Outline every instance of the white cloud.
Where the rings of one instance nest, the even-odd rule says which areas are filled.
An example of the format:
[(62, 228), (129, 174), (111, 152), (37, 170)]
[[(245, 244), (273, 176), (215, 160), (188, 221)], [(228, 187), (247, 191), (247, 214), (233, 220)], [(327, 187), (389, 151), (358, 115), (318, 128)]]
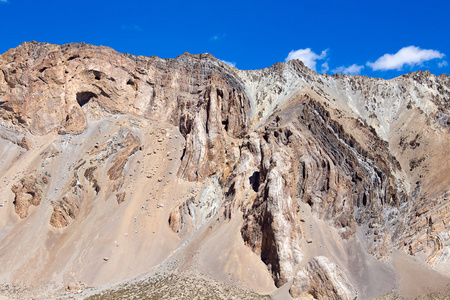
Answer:
[(365, 67), (361, 65), (359, 65), (353, 64), (353, 65), (346, 67), (342, 66), (337, 68), (332, 71), (335, 73), (340, 73), (344, 74), (353, 75), (357, 74)]
[(439, 51), (428, 49), (421, 49), (418, 47), (412, 46), (401, 48), (396, 54), (386, 54), (377, 59), (374, 63), (370, 62), (367, 62), (367, 66), (371, 67), (374, 71), (379, 70), (395, 70), (393, 69), (401, 70), (404, 65), (411, 65), (409, 66), (419, 65), (426, 61), (437, 58), (441, 58), (445, 55)]
[(321, 66), (322, 70), (321, 69), (321, 73), (324, 73), (328, 71), (329, 69), (328, 62), (324, 62)]
[(219, 59), (220, 61), (232, 67), (235, 67), (236, 65), (236, 63), (235, 62), (231, 62)]
[(438, 63), (438, 67), (441, 68), (447, 66), (448, 66), (448, 65), (447, 61), (443, 61)]
[(310, 47), (305, 49), (300, 49), (295, 51), (293, 50), (289, 53), (285, 60), (286, 62), (293, 59), (298, 59), (302, 61), (306, 66), (315, 71), (316, 71), (316, 61), (325, 59), (325, 58), (327, 54), (327, 50), (322, 51), (320, 55), (319, 55), (312, 51), (311, 51)]

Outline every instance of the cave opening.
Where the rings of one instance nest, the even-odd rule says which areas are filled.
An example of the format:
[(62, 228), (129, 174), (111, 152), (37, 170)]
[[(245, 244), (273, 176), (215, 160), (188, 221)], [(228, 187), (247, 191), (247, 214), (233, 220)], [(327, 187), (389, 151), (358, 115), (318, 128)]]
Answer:
[(249, 177), (249, 182), (255, 192), (258, 192), (259, 186), (260, 172), (256, 171)]
[(94, 70), (93, 71), (93, 72), (95, 80), (101, 80), (101, 72)]
[(97, 95), (91, 92), (79, 92), (76, 97), (77, 99), (78, 104), (82, 107), (89, 102), (92, 98), (96, 98), (97, 96)]
[(77, 55), (75, 55), (70, 57), (69, 56), (68, 61), (69, 61), (73, 60), (77, 58), (79, 58), (79, 56)]
[(229, 132), (228, 131), (228, 117), (227, 119), (222, 121), (222, 125), (224, 126), (225, 131)]
[(362, 198), (362, 202), (363, 206), (366, 206), (367, 204), (367, 197), (365, 193), (364, 193)]

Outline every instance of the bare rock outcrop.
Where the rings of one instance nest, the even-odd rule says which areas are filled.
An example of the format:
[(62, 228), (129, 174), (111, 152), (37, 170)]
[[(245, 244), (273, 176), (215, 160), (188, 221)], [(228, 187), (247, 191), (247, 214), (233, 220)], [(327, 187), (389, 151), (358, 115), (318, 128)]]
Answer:
[(42, 188), (45, 184), (45, 179), (37, 178), (33, 175), (29, 175), (22, 178), (17, 184), (13, 185), (11, 189), (15, 196), (14, 203), (15, 207), (15, 211), (21, 219), (28, 217), (28, 209), (31, 205), (36, 206), (40, 205), (42, 198)]
[[(288, 154), (271, 141), (267, 142), (263, 139), (249, 142), (249, 148), (256, 152), (256, 156), (261, 158), (259, 169), (243, 180), (247, 180), (256, 194), (252, 200), (243, 203), (244, 211), (244, 222), (241, 232), (244, 240), (255, 252), (259, 254), (271, 273), (277, 285), (280, 286), (287, 282), (295, 267), (302, 259), (303, 255), (300, 246), (302, 238), (302, 231), (300, 227), (299, 205), (292, 196), (293, 192), (292, 186), (287, 183), (294, 181), (293, 169)], [(271, 149), (271, 144), (275, 149)]]
[(312, 259), (296, 273), (289, 291), (291, 295), (294, 299), (321, 299), (352, 300), (357, 297), (357, 292), (348, 278), (337, 265), (332, 262), (327, 258), (323, 256), (319, 256)]
[(217, 215), (223, 201), (223, 193), (217, 179), (208, 179), (198, 197), (192, 193), (187, 200), (170, 212), (168, 223), (171, 229), (176, 233), (182, 233), (182, 231), (186, 233), (191, 233), (197, 230)]
[[(65, 193), (60, 200), (52, 201), (53, 212), (49, 223), (56, 228), (63, 228), (69, 225), (78, 215), (84, 202), (89, 202), (93, 195), (97, 195), (104, 189), (106, 189), (105, 193), (115, 193), (116, 201), (119, 204), (125, 201), (126, 192), (121, 190), (126, 179), (125, 167), (135, 153), (139, 150), (141, 143), (140, 139), (132, 133), (126, 128), (123, 128), (112, 137), (107, 143), (101, 145), (97, 144), (92, 147), (85, 157), (86, 160), (79, 161), (74, 170), (72, 179), (65, 188)], [(103, 180), (99, 178), (101, 176), (99, 170), (106, 166), (108, 167), (106, 174), (111, 182), (111, 186), (102, 184)]]
[(115, 180), (122, 176), (123, 176), (122, 172), (126, 163), (127, 163), (131, 155), (133, 155), (139, 148), (140, 144), (140, 140), (136, 137), (129, 133), (128, 133), (123, 142), (119, 143), (119, 147), (124, 149), (115, 157), (113, 165), (108, 169), (107, 174), (111, 180)]
[(54, 227), (58, 228), (62, 228), (68, 226), (72, 219), (76, 218), (78, 214), (80, 209), (79, 205), (80, 205), (78, 199), (74, 199), (68, 198), (71, 196), (63, 196), (62, 200), (52, 203), (54, 209), (51, 217), (49, 223)]
[(75, 291), (84, 290), (86, 288), (85, 284), (80, 281), (74, 283), (70, 283), (67, 287), (68, 290), (71, 291)]

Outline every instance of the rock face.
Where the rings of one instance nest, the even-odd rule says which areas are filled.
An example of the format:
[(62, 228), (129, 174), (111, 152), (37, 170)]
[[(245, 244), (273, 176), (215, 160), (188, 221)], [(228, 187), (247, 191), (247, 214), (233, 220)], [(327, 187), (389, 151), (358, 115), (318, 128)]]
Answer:
[(42, 189), (39, 187), (45, 183), (45, 179), (40, 182), (32, 175), (28, 175), (23, 178), (16, 184), (11, 188), (12, 192), (15, 194), (14, 203), (15, 207), (15, 211), (21, 219), (28, 217), (28, 209), (31, 205), (36, 206), (40, 204), (42, 197)]
[(352, 300), (357, 297), (357, 292), (345, 274), (340, 270), (338, 266), (331, 262), (328, 258), (321, 256), (311, 259), (306, 266), (300, 269), (295, 276), (289, 292), (294, 298), (303, 299), (311, 298), (314, 299), (345, 299)]
[[(401, 250), (426, 262), (437, 271), (447, 270), (450, 250), (449, 159), (450, 77), (417, 72), (386, 81), (367, 77), (317, 74), (296, 60), (261, 70), (241, 71), (226, 65), (209, 54), (193, 55), (186, 53), (172, 60), (121, 54), (109, 48), (82, 44), (53, 45), (30, 42), (10, 50), (0, 57), (0, 140), (4, 148), (5, 161), (0, 188), (14, 192), (4, 200), (12, 199), (18, 219), (31, 218), (44, 242), (30, 245), (26, 236), (16, 237), (15, 230), (27, 232), (22, 222), (2, 208), (1, 255), (15, 245), (35, 248), (14, 270), (28, 267), (27, 262), (38, 257), (42, 260), (34, 274), (44, 282), (51, 282), (54, 274), (72, 277), (64, 280), (96, 285), (118, 281), (161, 265), (172, 252), (187, 255), (182, 264), (186, 270), (207, 259), (189, 253), (227, 232), (224, 246), (212, 245), (225, 274), (243, 282), (258, 289), (263, 281), (265, 292), (292, 281), (291, 296), (340, 299), (379, 296), (390, 291), (370, 289), (371, 282), (358, 281), (358, 264), (371, 265), (374, 258), (383, 270), (393, 270), (388, 261), (392, 251)], [(244, 263), (230, 254), (226, 244), (234, 245), (241, 241), (246, 256), (258, 258), (257, 279), (244, 278)], [(359, 249), (360, 261), (354, 262), (345, 251), (350, 244)], [(129, 262), (128, 271), (112, 272), (115, 261)], [(4, 281), (24, 281), (16, 272), (1, 275)], [(74, 258), (98, 268), (95, 275)], [(111, 239), (120, 251), (110, 252), (106, 246)], [(331, 236), (329, 247), (321, 244), (325, 236)], [(130, 252), (134, 253), (133, 260), (123, 259)], [(134, 241), (121, 243), (119, 236)], [(37, 206), (33, 213), (28, 212), (30, 205)], [(13, 258), (5, 253), (2, 262)], [(155, 253), (149, 261), (147, 253)], [(109, 257), (107, 265), (101, 257)], [(59, 257), (52, 263), (51, 256)]]

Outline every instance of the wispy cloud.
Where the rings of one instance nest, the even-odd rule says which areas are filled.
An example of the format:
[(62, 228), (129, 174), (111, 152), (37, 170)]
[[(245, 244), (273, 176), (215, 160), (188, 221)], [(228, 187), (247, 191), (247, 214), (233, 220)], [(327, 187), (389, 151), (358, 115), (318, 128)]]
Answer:
[(328, 71), (329, 69), (329, 67), (328, 62), (324, 62), (321, 66), (322, 69), (321, 70), (322, 73), (324, 73)]
[(335, 73), (339, 73), (351, 75), (359, 74), (364, 67), (365, 66), (355, 64), (351, 64), (353, 65), (347, 67), (343, 66), (337, 68), (332, 71)]
[(446, 62), (445, 60), (443, 61), (438, 63), (438, 67), (440, 68), (448, 66), (447, 60)]
[(371, 67), (374, 71), (381, 70), (385, 71), (388, 70), (400, 70), (406, 65), (413, 66), (417, 65), (421, 65), (423, 62), (438, 58), (444, 57), (444, 54), (436, 50), (428, 49), (422, 49), (418, 47), (414, 46), (410, 46), (400, 49), (396, 54), (386, 54), (377, 59), (374, 63), (370, 62), (367, 62), (367, 66)]
[(226, 38), (226, 34), (224, 33), (222, 34), (216, 34), (210, 37), (210, 41), (219, 41), (225, 38)]
[(235, 62), (231, 62), (219, 59), (220, 61), (232, 67), (235, 67), (236, 65), (236, 63)]
[(4, 3), (8, 2), (8, 0), (0, 0), (0, 2)]
[(142, 30), (141, 27), (135, 24), (131, 24), (133, 25), (121, 25), (121, 29), (124, 30), (129, 30), (140, 31)]
[(322, 60), (326, 58), (327, 54), (327, 50), (322, 51), (320, 55), (319, 55), (314, 52), (309, 48), (305, 48), (307, 49), (292, 50), (288, 55), (285, 60), (286, 62), (293, 59), (298, 59), (302, 61), (306, 66), (315, 71), (316, 71), (316, 65), (318, 60)]

